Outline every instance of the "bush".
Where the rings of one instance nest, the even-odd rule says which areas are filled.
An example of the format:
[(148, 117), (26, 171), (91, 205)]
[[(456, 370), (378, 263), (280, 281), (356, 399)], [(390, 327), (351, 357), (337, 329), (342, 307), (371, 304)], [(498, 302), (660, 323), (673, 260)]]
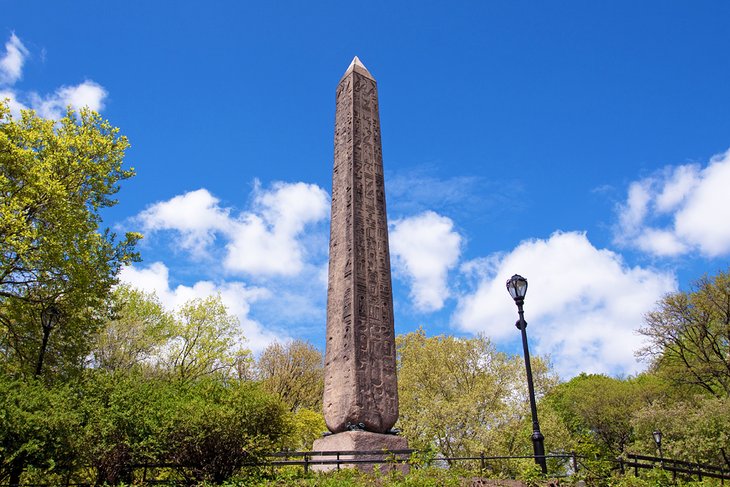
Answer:
[(74, 407), (75, 399), (73, 392), (68, 387), (60, 387), (49, 389), (41, 383), (36, 381), (25, 382), (0, 375), (0, 483), (8, 479), (8, 483), (18, 482), (23, 469), (27, 467), (46, 473), (67, 471), (72, 467), (76, 449), (74, 432), (78, 430), (81, 419)]
[(243, 463), (260, 459), (262, 453), (272, 451), (281, 438), (289, 432), (285, 408), (278, 400), (263, 392), (256, 385), (237, 382), (225, 383), (221, 378), (208, 378), (185, 384), (164, 379), (138, 376), (134, 374), (115, 374), (99, 373), (91, 375), (85, 387), (85, 404), (86, 426), (84, 432), (84, 442), (89, 445), (85, 457), (86, 463), (96, 468), (96, 483), (115, 485), (120, 482), (131, 483), (133, 479), (133, 465), (169, 463), (183, 465), (176, 469), (177, 474), (189, 483), (208, 481), (219, 483), (230, 477)]

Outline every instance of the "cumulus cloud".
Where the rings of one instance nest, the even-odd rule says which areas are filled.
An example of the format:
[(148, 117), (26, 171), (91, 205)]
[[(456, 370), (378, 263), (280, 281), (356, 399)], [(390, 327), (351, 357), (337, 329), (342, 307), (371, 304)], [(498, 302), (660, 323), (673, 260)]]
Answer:
[(608, 250), (595, 248), (582, 232), (557, 232), (546, 240), (527, 240), (510, 252), (465, 264), (461, 270), (478, 274), (478, 283), (475, 291), (461, 296), (453, 319), (456, 326), (471, 332), (483, 332), (497, 341), (507, 341), (519, 338), (518, 332), (513, 325), (517, 317), (516, 308), (505, 287), (505, 281), (516, 272), (528, 278), (529, 285), (525, 308), (531, 345), (538, 354), (551, 354), (558, 373), (566, 379), (582, 371), (592, 373), (635, 373), (641, 369), (634, 357), (634, 351), (641, 346), (642, 339), (635, 331), (641, 326), (643, 316), (664, 294), (676, 290), (676, 278), (671, 274), (645, 268), (626, 266), (620, 255)]
[(406, 276), (411, 284), (411, 295), (415, 308), (422, 311), (436, 311), (442, 308), (449, 295), (447, 280), (448, 271), (456, 266), (460, 254), (462, 238), (454, 229), (453, 221), (430, 210), (418, 215), (393, 222), (389, 237), (390, 249), (392, 253), (396, 270)]
[(0, 90), (0, 102), (7, 101), (10, 112), (14, 118), (19, 118), (21, 110), (30, 108), (18, 100), (16, 95), (14, 91), (8, 90)]
[(142, 223), (144, 228), (149, 231), (176, 230), (183, 237), (177, 242), (182, 249), (191, 251), (197, 254), (204, 252), (206, 247), (214, 241), (216, 231), (224, 231), (230, 224), (229, 210), (219, 207), (219, 200), (212, 195), (205, 189), (200, 189), (176, 196), (169, 200), (153, 204), (137, 216)]
[(328, 216), (329, 204), (329, 197), (326, 191), (314, 184), (276, 182), (268, 192), (256, 186), (253, 211), (242, 214), (236, 225), (231, 226), (228, 236), (230, 240), (226, 247), (227, 253), (224, 264), (229, 270), (254, 274), (296, 275), (302, 270), (304, 261), (304, 249), (300, 237), (306, 226), (323, 220)]
[(0, 85), (12, 85), (22, 77), (22, 70), (25, 60), (29, 56), (29, 52), (18, 37), (13, 33), (5, 45), (5, 55), (0, 60)]
[(275, 341), (284, 341), (290, 338), (285, 335), (277, 334), (265, 329), (261, 324), (249, 316), (252, 303), (269, 298), (271, 294), (267, 289), (256, 287), (250, 287), (240, 282), (231, 282), (215, 283), (211, 281), (199, 281), (191, 286), (179, 285), (171, 289), (169, 278), (169, 270), (166, 265), (161, 262), (155, 262), (145, 268), (130, 266), (123, 268), (120, 273), (120, 281), (147, 292), (155, 292), (164, 306), (169, 310), (174, 310), (189, 300), (219, 294), (223, 302), (231, 313), (238, 317), (240, 324), (241, 330), (247, 341), (246, 345), (254, 352), (260, 352), (269, 344)]
[(697, 251), (710, 258), (730, 254), (730, 226), (723, 223), (730, 219), (730, 193), (727, 189), (730, 185), (730, 151), (712, 157), (705, 168), (695, 163), (666, 168), (650, 177), (631, 183), (626, 200), (618, 209), (618, 223), (615, 229), (615, 240), (618, 244), (633, 247), (657, 256), (676, 256)]
[(171, 230), (179, 233), (183, 237), (177, 243), (181, 249), (201, 253), (207, 252), (219, 236), (225, 244), (224, 268), (228, 271), (259, 275), (296, 275), (303, 269), (305, 258), (305, 250), (302, 240), (304, 231), (307, 226), (324, 220), (328, 216), (329, 198), (326, 192), (315, 184), (277, 182), (268, 190), (263, 190), (257, 183), (250, 210), (234, 216), (231, 208), (222, 208), (217, 199), (204, 189), (193, 191), (153, 205), (142, 212), (138, 217), (147, 231)]
[(59, 88), (52, 94), (43, 96), (36, 93), (30, 93), (28, 96), (30, 100), (30, 105), (41, 117), (53, 119), (59, 119), (64, 115), (68, 106), (71, 106), (75, 111), (85, 107), (98, 112), (104, 108), (104, 101), (107, 96), (107, 91), (100, 85), (92, 81), (88, 80), (74, 86), (63, 86)]
[(106, 90), (99, 84), (91, 80), (87, 80), (77, 85), (62, 86), (50, 94), (41, 94), (31, 91), (21, 91), (12, 86), (22, 78), (22, 71), (25, 61), (30, 54), (19, 38), (13, 33), (5, 45), (6, 54), (0, 59), (0, 87), (6, 87), (0, 91), (0, 100), (9, 99), (9, 106), (12, 116), (18, 118), (20, 115), (20, 111), (24, 109), (34, 109), (40, 117), (52, 119), (59, 119), (65, 114), (66, 108), (70, 105), (75, 111), (87, 107), (95, 111), (101, 111), (104, 107), (104, 102), (108, 94)]

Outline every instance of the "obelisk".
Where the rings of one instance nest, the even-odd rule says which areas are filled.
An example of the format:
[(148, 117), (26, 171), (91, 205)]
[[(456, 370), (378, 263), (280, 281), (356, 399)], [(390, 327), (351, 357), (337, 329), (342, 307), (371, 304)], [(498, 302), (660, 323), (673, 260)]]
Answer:
[(315, 441), (314, 450), (363, 450), (402, 449), (408, 447), (405, 439), (389, 433), (398, 418), (398, 402), (391, 276), (377, 89), (376, 81), (356, 56), (339, 82), (336, 93), (336, 105), (329, 261), (324, 394), (323, 407), (327, 427), (334, 434)]

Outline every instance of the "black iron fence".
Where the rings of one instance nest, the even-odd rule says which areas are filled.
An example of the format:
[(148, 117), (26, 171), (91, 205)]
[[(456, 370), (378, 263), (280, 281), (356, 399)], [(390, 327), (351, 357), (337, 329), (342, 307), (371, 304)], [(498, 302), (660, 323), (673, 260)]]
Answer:
[[(387, 464), (393, 468), (403, 465), (416, 468), (426, 465), (449, 467), (466, 465), (468, 470), (491, 474), (506, 473), (511, 470), (505, 466), (516, 461), (535, 461), (533, 455), (491, 456), (483, 452), (475, 456), (446, 457), (427, 452), (409, 449), (386, 451), (284, 451), (271, 454), (259, 461), (241, 461), (237, 468), (259, 468), (302, 467), (306, 473), (313, 469), (340, 469), (366, 464), (375, 466)], [(591, 462), (606, 462), (613, 465), (612, 470), (618, 470), (623, 474), (633, 470), (634, 475), (639, 476), (641, 470), (662, 469), (671, 473), (675, 479), (679, 475), (700, 480), (707, 478), (720, 479), (723, 485), (726, 479), (730, 480), (730, 468), (720, 467), (699, 463), (635, 454), (616, 459), (594, 458), (578, 455), (574, 452), (545, 454), (549, 469), (548, 476), (552, 478), (570, 476), (582, 473), (589, 473)], [(136, 482), (140, 482), (144, 485), (185, 485), (190, 483), (190, 473), (202, 466), (167, 463), (140, 463), (127, 466)], [(93, 486), (93, 482), (74, 481), (69, 474), (61, 484), (21, 484), (22, 487), (44, 487), (52, 485), (79, 486)], [(0, 487), (12, 487), (7, 484), (0, 484)], [(87, 467), (87, 471), (93, 471), (92, 467)]]
[[(423, 451), (406, 449), (408, 450), (374, 451), (328, 451), (280, 452), (270, 455), (268, 463), (260, 464), (274, 467), (283, 466), (302, 466), (307, 473), (312, 466), (334, 466), (337, 470), (344, 466), (350, 466), (360, 464), (406, 464), (417, 467), (423, 464), (452, 465), (459, 462), (470, 462), (477, 465), (479, 470), (487, 471), (492, 463), (517, 460), (534, 460), (535, 456), (488, 456), (483, 452), (478, 456), (468, 456), (452, 457), (423, 455)], [(543, 457), (547, 459), (558, 459), (570, 464), (569, 473), (576, 473), (579, 468), (579, 456), (574, 453), (565, 453), (563, 454), (548, 454)], [(558, 476), (565, 476), (564, 472), (552, 472)], [(414, 455), (420, 456), (414, 460)]]
[(695, 477), (701, 481), (705, 478), (721, 479), (724, 486), (724, 480), (730, 480), (730, 469), (723, 467), (719, 467), (700, 463), (677, 460), (666, 458), (634, 454), (626, 454), (627, 459), (618, 459), (621, 472), (625, 474), (625, 469), (633, 469), (635, 476), (639, 476), (640, 469), (652, 469), (659, 468), (672, 473), (674, 479), (680, 474), (691, 477)]

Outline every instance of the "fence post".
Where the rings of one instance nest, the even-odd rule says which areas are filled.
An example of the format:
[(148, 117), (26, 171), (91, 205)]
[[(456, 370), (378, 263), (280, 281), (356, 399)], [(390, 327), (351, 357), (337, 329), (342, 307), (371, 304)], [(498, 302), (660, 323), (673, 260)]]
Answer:
[(623, 475), (625, 475), (625, 470), (623, 457), (619, 457), (618, 459), (619, 463), (620, 473)]
[(341, 466), (340, 461), (340, 453), (338, 450), (336, 455), (337, 465), (337, 470), (339, 471)]
[(481, 473), (483, 474), (485, 470), (485, 455), (483, 451), (480, 454), (480, 461)]
[(304, 471), (306, 475), (309, 471), (309, 457), (308, 453), (305, 453), (304, 456)]
[(571, 452), (572, 457), (572, 461), (574, 470), (574, 473), (577, 474), (578, 472), (578, 464), (575, 450)]

